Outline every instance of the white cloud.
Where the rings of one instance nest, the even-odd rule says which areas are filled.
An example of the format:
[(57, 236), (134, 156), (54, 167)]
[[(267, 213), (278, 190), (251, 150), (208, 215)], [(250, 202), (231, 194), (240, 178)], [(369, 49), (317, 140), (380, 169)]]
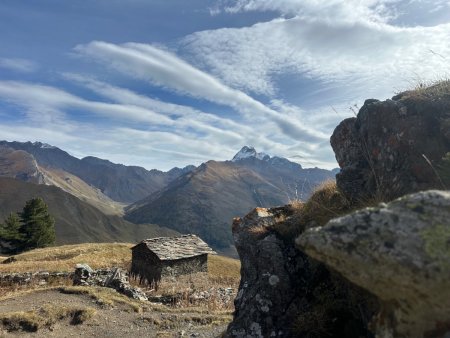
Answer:
[[(279, 77), (305, 79), (321, 82), (323, 87), (330, 85), (351, 88), (353, 97), (338, 98), (338, 100), (360, 100), (363, 95), (390, 95), (394, 89), (405, 87), (412, 78), (419, 77), (424, 80), (445, 77), (450, 71), (448, 60), (450, 59), (450, 24), (443, 24), (432, 27), (397, 27), (378, 20), (361, 17), (353, 18), (354, 11), (342, 1), (321, 2), (315, 1), (242, 1), (249, 8), (274, 8), (291, 5), (292, 10), (305, 7), (304, 3), (310, 4), (310, 10), (316, 14), (308, 16), (298, 15), (289, 19), (281, 18), (247, 27), (221, 29), (197, 32), (181, 40), (180, 52), (186, 53), (198, 64), (207, 69), (228, 84), (241, 89), (274, 98), (278, 95), (277, 90), (284, 85), (278, 81)], [(334, 15), (334, 20), (321, 10), (321, 6), (330, 7), (329, 12)], [(340, 16), (341, 11), (349, 14)], [(300, 90), (308, 91), (306, 86)]]
[(243, 92), (229, 87), (216, 78), (192, 66), (183, 60), (171, 53), (149, 45), (132, 43), (118, 45), (102, 42), (92, 42), (86, 45), (79, 45), (75, 49), (78, 53), (102, 62), (102, 63), (133, 77), (149, 81), (156, 85), (198, 98), (203, 99), (219, 104), (229, 106), (242, 114), (246, 119), (251, 120), (255, 123), (266, 120), (272, 121), (281, 132), (298, 141), (316, 143), (328, 138), (325, 134), (309, 126), (304, 125), (299, 121), (290, 119), (249, 96)]
[[(67, 79), (79, 81), (87, 87), (109, 99), (117, 102), (90, 101), (53, 87), (30, 83), (10, 81), (0, 81), (0, 99), (19, 107), (22, 114), (14, 124), (5, 122), (0, 124), (0, 129), (4, 138), (23, 140), (38, 140), (56, 145), (76, 155), (91, 155), (103, 157), (107, 156), (110, 160), (153, 168), (169, 169), (176, 165), (198, 164), (209, 159), (223, 160), (230, 159), (243, 144), (252, 144), (261, 149), (270, 150), (279, 155), (283, 155), (287, 152), (286, 139), (278, 140), (271, 137), (273, 126), (271, 121), (265, 122), (257, 127), (250, 127), (185, 106), (176, 105), (152, 99), (125, 89), (116, 87), (91, 79), (73, 75), (66, 75)], [(85, 119), (79, 119), (79, 112), (96, 115), (104, 119), (101, 123)], [(13, 134), (23, 136), (14, 138)]]
[(26, 73), (30, 73), (36, 71), (38, 68), (38, 64), (30, 60), (19, 58), (0, 58), (0, 68), (2, 68), (9, 69), (14, 71)]

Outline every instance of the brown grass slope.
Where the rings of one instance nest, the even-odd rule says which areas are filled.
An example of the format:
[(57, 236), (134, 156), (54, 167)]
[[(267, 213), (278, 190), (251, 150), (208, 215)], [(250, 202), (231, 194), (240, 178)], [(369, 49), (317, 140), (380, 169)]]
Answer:
[[(15, 261), (7, 264), (0, 264), (0, 273), (26, 272), (45, 271), (72, 271), (77, 263), (86, 263), (94, 269), (117, 267), (128, 269), (131, 261), (131, 248), (135, 244), (127, 243), (84, 243), (36, 249), (14, 256)], [(216, 278), (232, 278), (239, 279), (240, 275), (240, 262), (239, 260), (217, 255), (208, 255), (208, 263), (209, 277)]]
[(217, 249), (224, 248), (233, 243), (231, 233), (231, 222), (234, 217), (243, 216), (257, 206), (268, 207), (286, 204), (294, 195), (295, 189), (302, 190), (307, 196), (314, 186), (333, 175), (328, 171), (317, 171), (318, 175), (313, 175), (310, 171), (294, 166), (290, 169), (285, 166), (278, 167), (256, 159), (251, 159), (242, 163), (209, 161), (190, 173), (175, 180), (165, 189), (127, 208), (125, 218), (136, 223), (156, 223), (174, 229), (183, 233), (195, 233)]
[(104, 214), (99, 210), (87, 203), (80, 200), (56, 187), (28, 183), (8, 178), (0, 178), (0, 220), (4, 220), (10, 212), (16, 212), (21, 210), (27, 200), (36, 197), (42, 197), (49, 207), (50, 214), (56, 219), (56, 240), (57, 244), (61, 244), (91, 242), (111, 242), (115, 241), (126, 242), (135, 242), (144, 238), (166, 235), (174, 235), (174, 231), (162, 228), (155, 225), (136, 225), (128, 222), (117, 216), (109, 216)]

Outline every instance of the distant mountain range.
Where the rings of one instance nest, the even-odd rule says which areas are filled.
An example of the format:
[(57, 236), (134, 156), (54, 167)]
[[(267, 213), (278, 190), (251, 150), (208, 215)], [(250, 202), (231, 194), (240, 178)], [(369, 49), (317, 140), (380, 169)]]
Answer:
[(175, 178), (182, 174), (190, 171), (195, 167), (191, 166), (184, 168), (174, 168), (167, 172), (154, 169), (149, 171), (141, 167), (116, 164), (106, 160), (93, 157), (86, 157), (81, 160), (70, 155), (66, 152), (58, 148), (39, 142), (12, 142), (0, 141), (0, 147), (7, 147), (17, 150), (22, 150), (32, 155), (40, 166), (46, 168), (63, 170), (78, 177), (87, 183), (99, 189), (110, 198), (115, 201), (125, 203), (131, 203), (143, 198), (164, 187)]
[(223, 162), (211, 161), (205, 163), (189, 173), (181, 176), (174, 180), (166, 187), (142, 200), (131, 205), (126, 208), (125, 219), (135, 223), (154, 223), (172, 228), (183, 233), (192, 232), (197, 234), (215, 247), (222, 248), (233, 244), (230, 229), (232, 219), (237, 216), (243, 216), (255, 207), (265, 207), (283, 205), (295, 199), (308, 197), (315, 186), (328, 179), (334, 179), (335, 172), (316, 168), (312, 169), (304, 169), (299, 165), (284, 158), (274, 157), (256, 152), (252, 147), (245, 147), (236, 154), (232, 160)]
[[(57, 234), (59, 242), (113, 241), (134, 241), (155, 235), (163, 235), (170, 229), (183, 233), (195, 233), (216, 248), (223, 249), (232, 245), (230, 225), (233, 217), (242, 216), (256, 206), (264, 207), (286, 204), (291, 200), (307, 198), (315, 186), (328, 179), (334, 179), (336, 172), (317, 168), (305, 169), (300, 165), (283, 158), (257, 152), (253, 147), (244, 146), (230, 161), (209, 161), (197, 167), (174, 168), (167, 172), (113, 163), (107, 160), (91, 157), (79, 159), (58, 148), (39, 142), (14, 142), (0, 141), (0, 176), (16, 179), (0, 179), (1, 201), (7, 201), (13, 194), (19, 202), (37, 195), (49, 200), (50, 209), (57, 214)], [(19, 211), (19, 203), (6, 202), (0, 210), (0, 218), (12, 210)], [(149, 224), (159, 224), (161, 228)]]

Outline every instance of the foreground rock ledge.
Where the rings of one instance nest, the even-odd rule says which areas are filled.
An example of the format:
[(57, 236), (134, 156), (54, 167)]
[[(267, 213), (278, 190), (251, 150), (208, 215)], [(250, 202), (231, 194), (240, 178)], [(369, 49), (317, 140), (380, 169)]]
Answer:
[(324, 264), (316, 262), (297, 249), (293, 239), (286, 241), (280, 238), (274, 229), (276, 225), (288, 219), (293, 212), (287, 207), (269, 209), (257, 208), (243, 218), (236, 218), (233, 223), (233, 236), (241, 261), (241, 282), (235, 302), (234, 318), (227, 331), (225, 337), (361, 337), (370, 337), (366, 324), (373, 314), (373, 297), (362, 290), (352, 285), (336, 274), (327, 269)]
[(375, 324), (378, 337), (448, 337), (450, 333), (450, 192), (433, 190), (409, 195), (377, 208), (366, 209), (331, 221), (324, 227), (307, 230), (297, 239), (297, 243), (306, 253), (341, 273), (345, 277), (379, 297), (383, 306)]

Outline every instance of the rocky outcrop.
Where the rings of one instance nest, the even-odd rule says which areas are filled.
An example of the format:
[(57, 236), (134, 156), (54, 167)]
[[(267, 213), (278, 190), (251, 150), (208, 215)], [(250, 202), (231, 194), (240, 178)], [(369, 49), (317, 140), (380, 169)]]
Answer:
[(111, 288), (131, 298), (144, 301), (148, 300), (148, 299), (144, 292), (139, 288), (131, 286), (128, 279), (128, 274), (123, 270), (119, 268), (94, 270), (87, 264), (77, 264), (73, 276), (73, 285), (80, 286), (99, 286)]
[(0, 274), (0, 286), (23, 285), (33, 284), (36, 285), (47, 285), (49, 282), (60, 279), (66, 279), (71, 277), (73, 273), (65, 272), (57, 272), (40, 271), (36, 272), (10, 273), (4, 273)]
[(428, 191), (406, 196), (385, 205), (360, 211), (347, 216), (330, 221), (326, 226), (308, 230), (298, 238), (297, 242), (306, 253), (336, 270), (349, 280), (376, 295), (382, 302), (382, 310), (374, 324), (378, 337), (450, 337), (450, 192), (438, 191)]
[(371, 296), (351, 285), (319, 263), (312, 260), (302, 252), (296, 249), (293, 242), (284, 242), (273, 229), (292, 214), (290, 207), (269, 209), (257, 208), (245, 217), (235, 219), (233, 223), (233, 233), (235, 244), (241, 259), (241, 280), (239, 290), (235, 300), (235, 310), (233, 322), (228, 326), (227, 337), (307, 337), (318, 336), (349, 337), (370, 336), (367, 330), (367, 324), (376, 306)]
[(7, 146), (0, 145), (0, 177), (11, 177), (22, 181), (40, 184), (44, 183), (45, 176), (40, 169), (34, 157), (30, 154), (21, 150), (15, 150)]
[(392, 100), (380, 101), (372, 99), (365, 101), (356, 118), (346, 119), (336, 128), (331, 138), (331, 143), (341, 170), (337, 177), (337, 185), (350, 200), (358, 202), (380, 197), (384, 200), (391, 200), (409, 193), (430, 189), (447, 189), (448, 182), (444, 182), (438, 171), (443, 159), (450, 150), (450, 95), (448, 88), (444, 90), (438, 86), (415, 92), (406, 92), (396, 96)]

